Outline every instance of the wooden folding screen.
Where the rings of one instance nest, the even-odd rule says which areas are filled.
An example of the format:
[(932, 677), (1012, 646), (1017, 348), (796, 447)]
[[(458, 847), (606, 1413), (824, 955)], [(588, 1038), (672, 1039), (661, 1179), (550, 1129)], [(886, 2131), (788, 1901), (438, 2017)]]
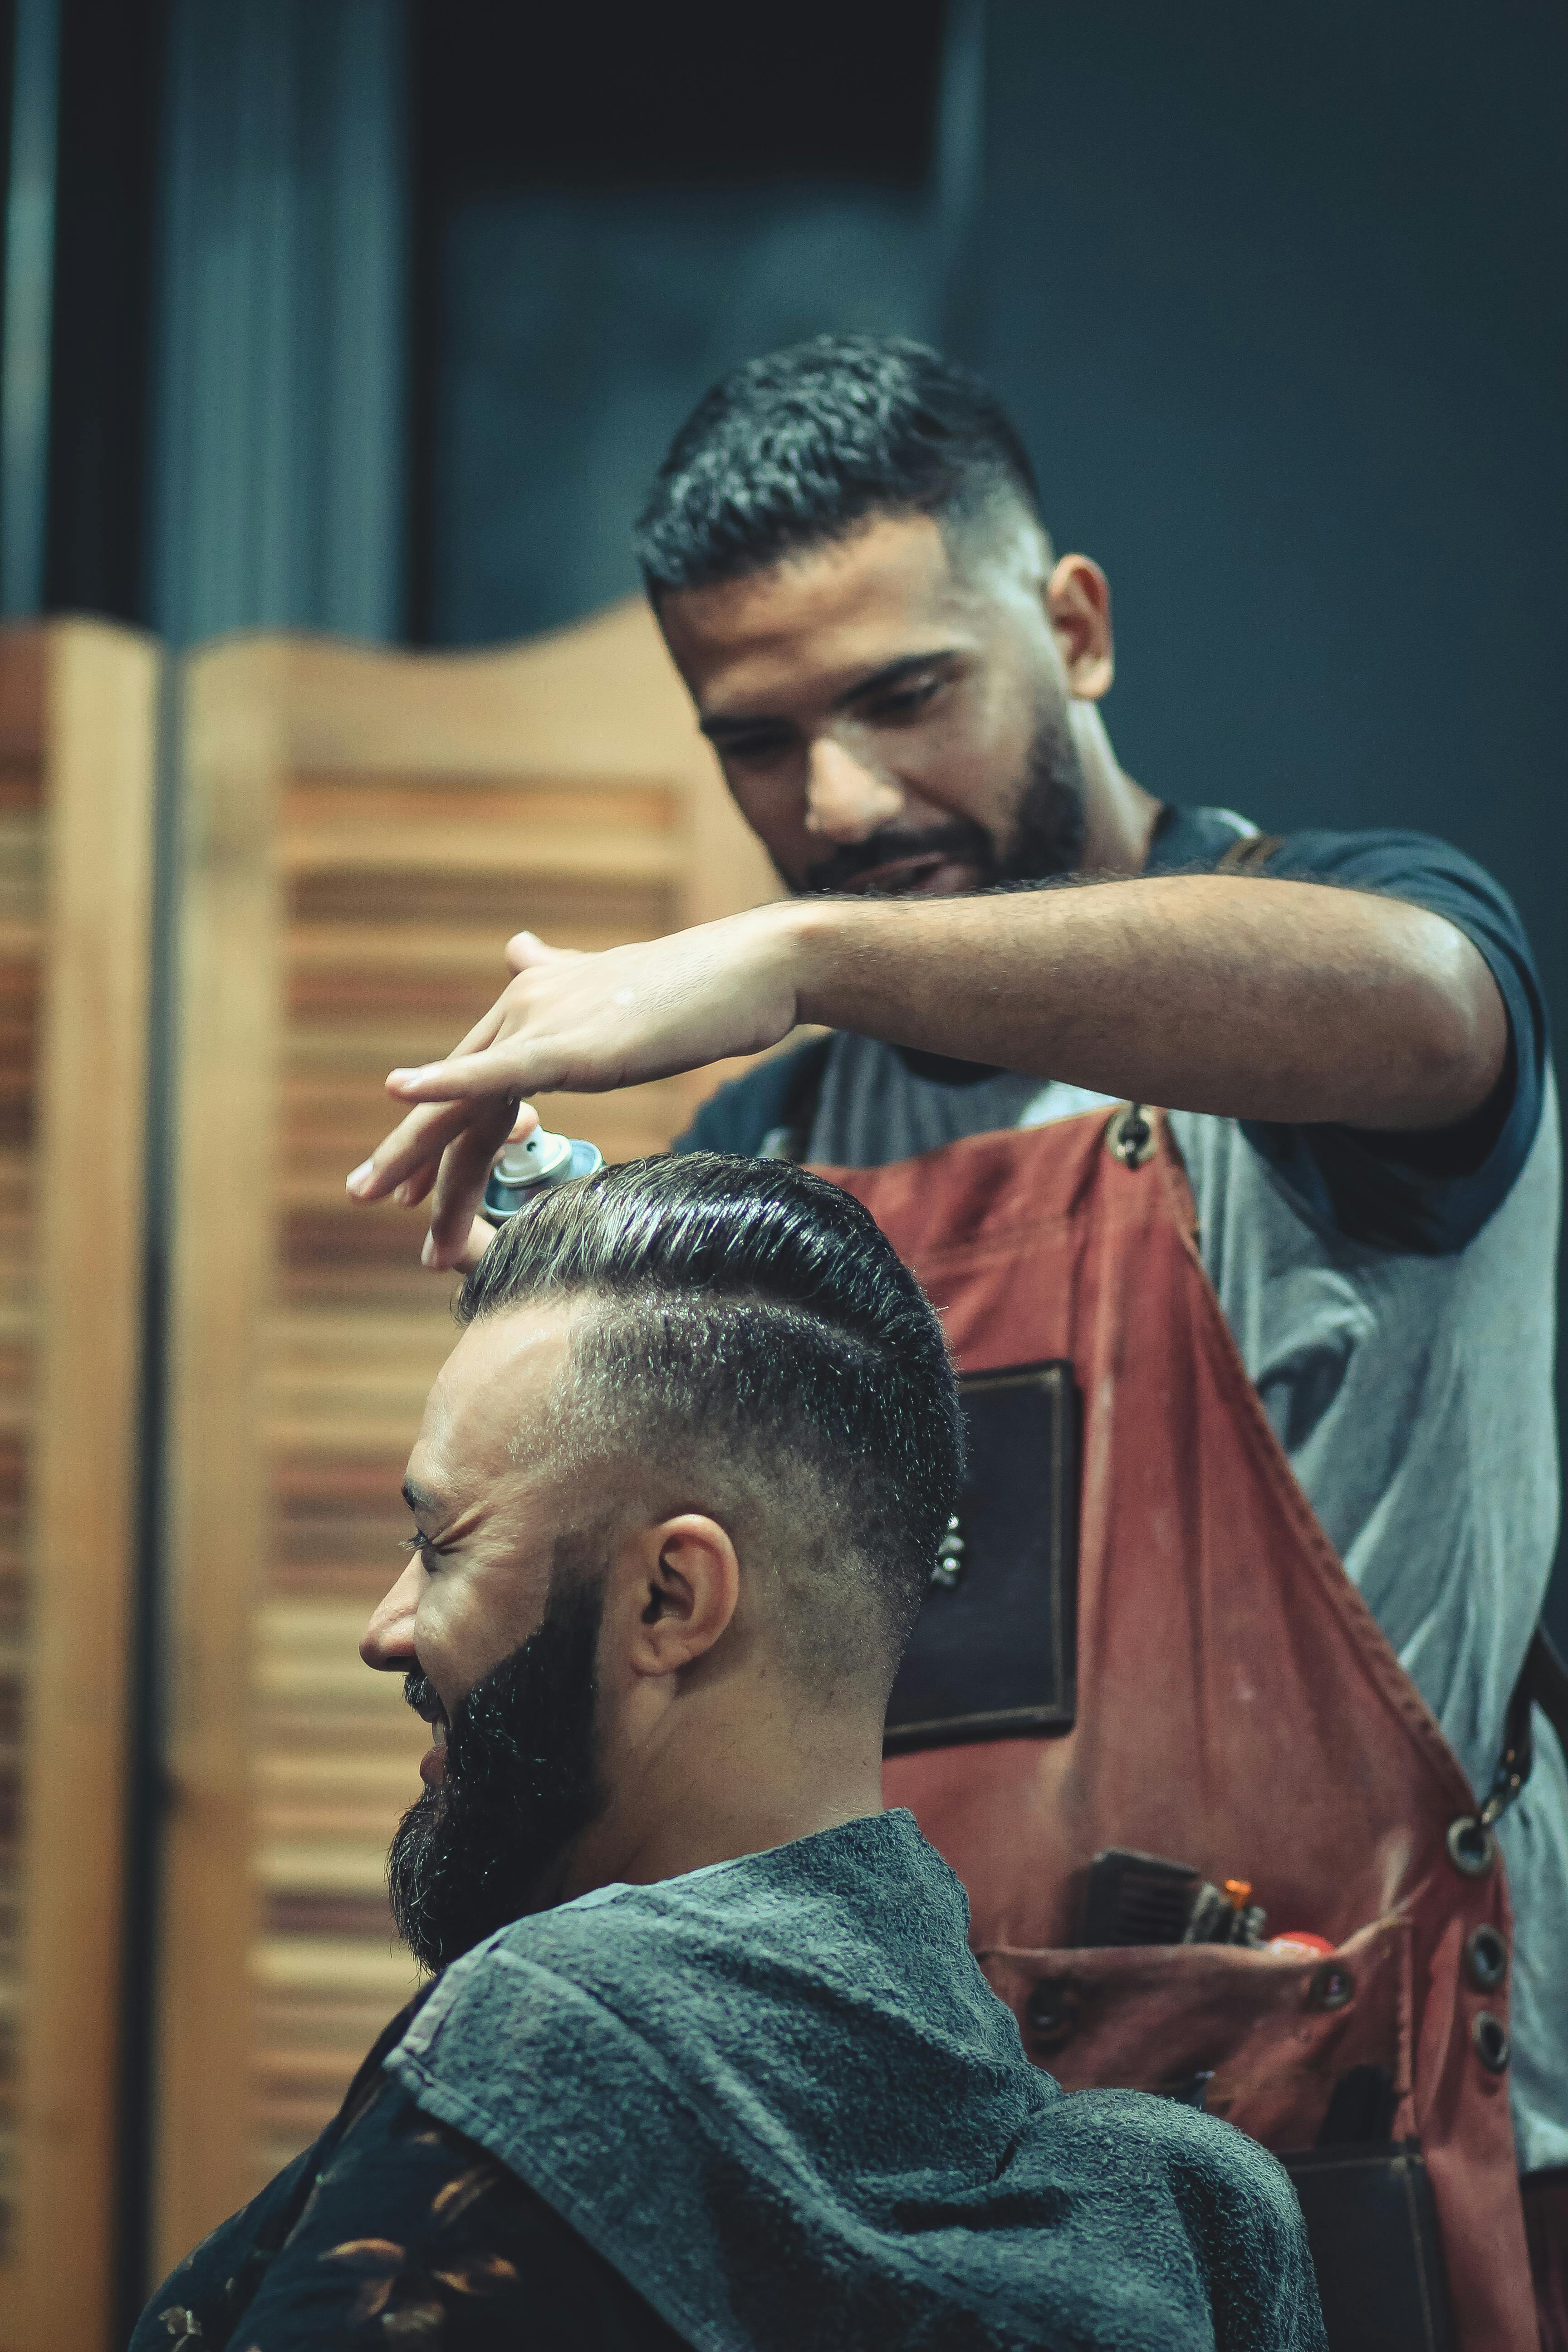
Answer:
[(150, 883), (159, 662), (148, 643), (96, 623), (0, 630), (0, 2345), (10, 2352), (97, 2347), (108, 2328), (119, 2033), (124, 1733), (137, 1490)]
[[(390, 1124), (385, 1071), (445, 1051), (500, 992), (503, 940), (521, 926), (579, 948), (655, 935), (772, 895), (766, 865), (728, 804), (649, 617), (631, 604), (530, 647), (487, 656), (409, 656), (289, 639), (235, 640), (190, 659), (184, 687), (184, 859), (171, 1443), (174, 1646), (169, 1762), (175, 1801), (167, 1858), (161, 2079), (160, 2253), (172, 2260), (313, 2135), (331, 2114), (353, 2065), (413, 1981), (393, 1943), (383, 1884), (384, 1856), (426, 1736), (403, 1706), (399, 1680), (365, 1670), (355, 1649), (367, 1612), (401, 1567), (399, 1482), (428, 1381), (453, 1341), (449, 1281), (420, 1271), (421, 1215), (346, 1204), (343, 1176)], [(540, 1104), (548, 1123), (593, 1137), (612, 1159), (664, 1147), (710, 1079)]]

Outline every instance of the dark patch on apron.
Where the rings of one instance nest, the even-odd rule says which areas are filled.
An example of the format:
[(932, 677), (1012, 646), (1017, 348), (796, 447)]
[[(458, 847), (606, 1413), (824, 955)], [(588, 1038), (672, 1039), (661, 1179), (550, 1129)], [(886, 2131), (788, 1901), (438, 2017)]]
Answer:
[(1076, 1716), (1077, 1532), (1080, 1423), (1079, 1393), (1070, 1362), (1051, 1361), (972, 1373), (960, 1381), (969, 1431), (969, 1466), (950, 1538), (895, 1683), (887, 1718), (886, 1754), (969, 1740), (1066, 1733)]

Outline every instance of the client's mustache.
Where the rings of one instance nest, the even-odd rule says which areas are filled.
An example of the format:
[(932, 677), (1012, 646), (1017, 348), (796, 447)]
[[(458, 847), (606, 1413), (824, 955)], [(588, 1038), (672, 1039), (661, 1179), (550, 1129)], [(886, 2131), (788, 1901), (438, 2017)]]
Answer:
[(446, 1719), (446, 1711), (434, 1685), (422, 1672), (410, 1671), (405, 1675), (404, 1694), (406, 1704), (418, 1715), (429, 1723)]
[(808, 867), (801, 889), (805, 894), (832, 894), (850, 890), (861, 877), (879, 867), (910, 859), (938, 858), (973, 865), (982, 884), (995, 878), (999, 867), (994, 846), (984, 828), (974, 820), (958, 819), (924, 832), (905, 828), (888, 828), (862, 842), (841, 845), (831, 856)]

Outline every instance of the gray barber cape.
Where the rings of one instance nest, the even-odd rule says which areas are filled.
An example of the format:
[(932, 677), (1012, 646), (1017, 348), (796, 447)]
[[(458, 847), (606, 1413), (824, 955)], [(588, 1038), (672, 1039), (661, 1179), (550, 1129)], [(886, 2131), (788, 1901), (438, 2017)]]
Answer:
[(901, 1809), (654, 1885), (610, 1887), (504, 1928), (449, 1969), (386, 2063), (420, 2106), (487, 2147), (552, 2206), (700, 2352), (1099, 2351), (1320, 2352), (1324, 2341), (1310, 2261), (1293, 2188), (1269, 2155), (1226, 2123), (1138, 2092), (1065, 2092), (1026, 2060), (1016, 2022), (967, 1950), (968, 1904), (960, 1883)]

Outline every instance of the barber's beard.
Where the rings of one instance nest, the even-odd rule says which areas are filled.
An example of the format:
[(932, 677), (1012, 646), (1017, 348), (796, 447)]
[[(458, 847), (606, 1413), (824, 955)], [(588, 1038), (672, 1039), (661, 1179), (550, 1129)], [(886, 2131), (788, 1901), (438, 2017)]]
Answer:
[[(552, 1593), (543, 1622), (521, 1646), (481, 1678), (455, 1710), (447, 1736), (443, 1776), (404, 1814), (387, 1860), (389, 1894), (398, 1932), (421, 1967), (440, 1969), (504, 1925), (549, 1901), (548, 1882), (574, 1840), (600, 1815), (606, 1799), (595, 1768), (595, 1660), (604, 1595), (603, 1577), (574, 1577)], [(416, 1706), (423, 1695), (421, 1676), (408, 1676), (408, 1696)]]
[(1018, 885), (1048, 881), (1076, 871), (1083, 860), (1087, 826), (1085, 779), (1080, 754), (1065, 709), (1043, 717), (1032, 745), (1028, 765), (1014, 808), (1010, 833), (993, 880), (994, 885)]
[(1041, 717), (1025, 771), (1015, 790), (1005, 838), (1000, 844), (975, 819), (957, 818), (933, 828), (887, 827), (863, 842), (847, 844), (810, 867), (797, 888), (797, 895), (835, 895), (854, 889), (859, 877), (896, 859), (933, 855), (973, 868), (977, 890), (1043, 882), (1075, 871), (1081, 862), (1086, 832), (1085, 785), (1080, 756), (1065, 711), (1053, 710)]

